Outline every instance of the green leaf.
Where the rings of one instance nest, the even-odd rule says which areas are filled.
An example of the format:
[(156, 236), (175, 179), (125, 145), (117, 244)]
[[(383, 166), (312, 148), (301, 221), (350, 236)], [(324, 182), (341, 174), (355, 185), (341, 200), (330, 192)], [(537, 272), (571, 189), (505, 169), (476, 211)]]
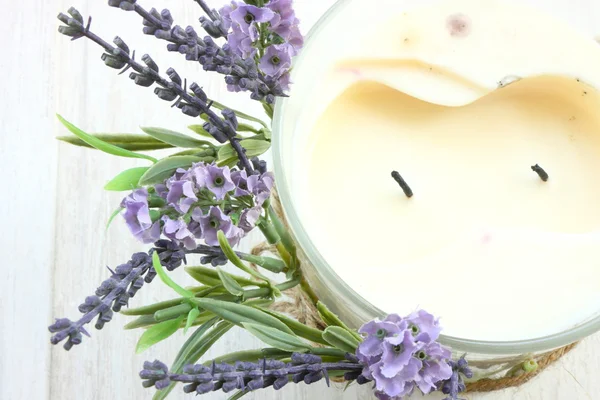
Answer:
[(211, 312), (225, 320), (239, 326), (246, 322), (251, 323), (269, 326), (275, 329), (289, 334), (293, 334), (292, 330), (279, 320), (264, 312), (255, 308), (240, 304), (206, 298), (192, 298), (191, 301), (207, 311)]
[[(261, 155), (267, 151), (270, 147), (271, 143), (264, 140), (246, 139), (239, 142), (242, 147), (246, 150), (246, 155), (250, 158)], [(237, 154), (231, 145), (232, 144), (226, 144), (221, 147), (218, 152), (218, 157), (219, 163), (224, 162), (230, 162), (230, 160), (237, 160)]]
[(203, 128), (203, 125), (191, 125), (187, 127), (197, 134), (210, 139), (214, 140), (213, 136)]
[[(221, 322), (213, 329), (208, 332), (218, 321), (217, 317), (212, 320), (208, 321), (198, 328), (188, 339), (184, 344), (178, 354), (170, 370), (175, 373), (181, 373), (184, 366), (189, 364), (193, 364), (205, 354), (207, 350), (227, 332), (233, 325), (226, 322)], [(163, 390), (158, 390), (154, 395), (153, 400), (164, 400), (176, 385), (173, 383)]]
[[(102, 141), (126, 150), (137, 151), (145, 151), (172, 148), (173, 146), (144, 135), (132, 134), (89, 134), (92, 136)], [(60, 136), (56, 139), (70, 144), (93, 149), (95, 148), (76, 136)]]
[(276, 318), (282, 322), (286, 325), (297, 335), (312, 342), (326, 345), (329, 344), (323, 337), (323, 332), (317, 329), (309, 327), (301, 323), (297, 320), (288, 317), (282, 314), (278, 313), (274, 311), (261, 308), (262, 311)]
[(228, 400), (238, 400), (250, 392), (251, 391), (245, 390), (240, 390), (230, 397), (229, 396)]
[(133, 152), (103, 141), (102, 140), (87, 133), (78, 128), (66, 120), (61, 116), (57, 114), (59, 121), (68, 129), (82, 140), (91, 146), (97, 149), (112, 155), (124, 157), (143, 159), (149, 160), (155, 163), (158, 161), (153, 157), (138, 153)]
[(170, 287), (179, 294), (183, 297), (190, 298), (194, 297), (194, 293), (183, 288), (177, 284), (168, 276), (163, 267), (161, 263), (157, 252), (153, 252), (152, 258), (153, 266), (161, 280), (168, 286)]
[(143, 315), (124, 325), (124, 329), (127, 330), (136, 329), (154, 325), (158, 322), (154, 319), (154, 315)]
[(354, 354), (357, 348), (360, 343), (352, 334), (345, 329), (340, 327), (335, 326), (331, 326), (325, 329), (323, 334), (323, 338), (332, 346), (344, 351)]
[(267, 282), (269, 281), (268, 278), (251, 268), (245, 265), (241, 259), (237, 255), (233, 249), (230, 245), (223, 231), (219, 230), (217, 234), (219, 244), (222, 250), (225, 255), (235, 266), (239, 268), (243, 271), (259, 279), (261, 279)]
[(235, 296), (242, 296), (244, 293), (244, 288), (230, 275), (224, 271), (219, 267), (215, 268), (224, 286), (228, 292)]
[(173, 175), (178, 168), (189, 168), (193, 163), (201, 161), (201, 158), (194, 156), (175, 156), (160, 160), (147, 171), (141, 178), (139, 184), (143, 186), (161, 183)]
[(106, 229), (107, 231), (116, 216), (119, 215), (123, 208), (120, 207), (114, 211), (109, 218), (106, 227)]
[(338, 316), (328, 309), (326, 305), (319, 301), (317, 304), (317, 310), (322, 320), (329, 326), (336, 326), (340, 327), (344, 329), (353, 335), (358, 341), (362, 341), (362, 337), (358, 333), (347, 326)]
[(212, 99), (212, 103), (214, 107), (220, 110), (222, 110), (226, 108), (229, 109), (235, 113), (238, 118), (243, 119), (249, 121), (256, 122), (262, 125), (263, 127), (268, 128), (268, 126), (266, 123), (259, 119), (242, 112), (238, 110), (233, 109), (213, 100)]
[(239, 121), (237, 131), (244, 132), (246, 132), (261, 133), (261, 131), (253, 126), (252, 125), (240, 122)]
[(265, 112), (270, 119), (272, 120), (274, 116), (274, 110), (273, 105), (265, 103), (263, 103), (263, 107)]
[[(193, 278), (199, 282), (204, 284), (208, 286), (214, 286), (221, 285), (222, 283), (218, 274), (214, 269), (201, 266), (193, 266), (191, 267), (185, 267), (185, 271)], [(229, 274), (239, 285), (243, 287), (250, 286), (257, 286), (264, 285), (264, 283), (260, 283), (246, 278), (235, 275)]]
[(184, 335), (187, 334), (188, 329), (192, 326), (192, 324), (200, 314), (200, 312), (198, 308), (193, 308), (193, 309), (189, 311), (187, 318), (186, 325), (184, 329)]
[(145, 306), (136, 308), (132, 308), (122, 309), (120, 312), (121, 314), (129, 316), (150, 315), (154, 315), (155, 312), (172, 307), (182, 304), (183, 301), (185, 301), (185, 298), (177, 298), (170, 300), (161, 302)]
[(179, 319), (164, 321), (153, 326), (144, 332), (137, 343), (136, 350), (138, 354), (146, 350), (155, 344), (173, 335), (179, 328), (182, 321), (184, 320), (185, 316), (181, 316)]
[(181, 133), (161, 128), (151, 127), (142, 127), (141, 129), (147, 134), (162, 142), (169, 144), (175, 147), (188, 148), (196, 148), (208, 145), (209, 146), (214, 146), (213, 144), (207, 141), (199, 140), (190, 137)]
[(251, 333), (267, 345), (286, 351), (297, 352), (305, 352), (311, 349), (311, 346), (295, 336), (265, 325), (250, 323), (243, 323), (242, 326)]
[(150, 167), (137, 167), (123, 171), (105, 185), (104, 189), (108, 191), (128, 191), (139, 187), (138, 184), (141, 178)]
[(188, 314), (194, 307), (188, 302), (182, 302), (184, 303), (172, 307), (161, 310), (156, 311), (154, 315), (154, 319), (158, 322), (169, 320), (176, 319), (183, 315), (184, 316)]

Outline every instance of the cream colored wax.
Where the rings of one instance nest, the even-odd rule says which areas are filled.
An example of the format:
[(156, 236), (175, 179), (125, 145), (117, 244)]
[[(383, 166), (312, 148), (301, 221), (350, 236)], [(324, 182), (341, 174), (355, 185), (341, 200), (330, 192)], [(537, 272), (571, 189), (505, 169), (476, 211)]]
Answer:
[[(523, 340), (558, 333), (596, 315), (600, 306), (600, 98), (595, 88), (600, 82), (600, 50), (595, 43), (562, 24), (523, 6), (512, 6), (505, 2), (456, 0), (409, 7), (412, 2), (395, 2), (391, 20), (368, 28), (359, 38), (352, 19), (365, 10), (351, 5), (334, 21), (335, 32), (353, 45), (326, 46), (328, 31), (316, 34), (317, 45), (308, 48), (296, 71), (297, 87), (320, 79), (312, 89), (310, 105), (299, 105), (296, 145), (293, 175), (295, 205), (310, 239), (337, 274), (361, 296), (385, 312), (407, 313), (421, 307), (441, 317), (445, 335), (482, 340)], [(408, 199), (389, 173), (399, 171), (415, 193)], [(530, 169), (533, 164), (540, 164), (551, 176), (545, 183)]]

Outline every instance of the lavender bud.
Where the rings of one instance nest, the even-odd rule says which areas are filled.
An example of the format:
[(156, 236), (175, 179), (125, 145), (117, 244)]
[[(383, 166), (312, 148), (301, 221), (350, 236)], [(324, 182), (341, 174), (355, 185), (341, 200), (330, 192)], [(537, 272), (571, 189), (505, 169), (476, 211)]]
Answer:
[(197, 61), (199, 58), (199, 53), (197, 45), (192, 47), (189, 47), (187, 52), (186, 53), (186, 60), (191, 61)]
[(197, 386), (196, 391), (199, 394), (205, 394), (215, 390), (215, 384), (212, 382), (208, 382), (210, 383), (203, 383)]
[(169, 41), (172, 40), (171, 31), (167, 30), (161, 30), (155, 29), (154, 32), (149, 33), (154, 35), (156, 38)]
[[(120, 5), (119, 6), (122, 10), (129, 11), (134, 11), (135, 9), (135, 5), (126, 1), (122, 1)], [(136, 0), (130, 0), (134, 2)]]
[(185, 114), (192, 117), (198, 117), (201, 113), (202, 112), (198, 109), (192, 106), (188, 105), (184, 105), (181, 110)]
[(174, 21), (174, 20), (169, 10), (167, 9), (163, 9), (160, 15), (162, 20), (169, 24), (169, 27)]
[(276, 390), (279, 390), (289, 383), (289, 380), (286, 375), (285, 377), (283, 377), (277, 378), (273, 384), (273, 388)]
[(222, 109), (222, 114), (226, 121), (230, 123), (234, 130), (237, 130), (238, 125), (238, 121), (236, 115), (233, 111), (228, 109), (224, 109), (223, 111)]
[(72, 37), (76, 37), (80, 35), (81, 34), (81, 30), (76, 28), (73, 28), (69, 26), (59, 26), (58, 31), (60, 33), (66, 36)]
[[(154, 26), (145, 26), (144, 28), (143, 26), (142, 32), (147, 35), (153, 35), (159, 30)], [(162, 38), (158, 36), (156, 36), (159, 38)]]
[(161, 99), (167, 101), (172, 101), (176, 99), (178, 95), (174, 92), (170, 90), (166, 89), (158, 88), (159, 87), (155, 88), (154, 93)]
[(140, 86), (147, 87), (151, 86), (154, 82), (154, 80), (143, 75), (138, 74), (132, 72), (129, 76), (135, 83), (136, 84)]
[(179, 50), (179, 45), (174, 43), (169, 43), (167, 46), (167, 50), (170, 52), (178, 52)]
[(238, 389), (238, 382), (236, 381), (228, 381), (223, 384), (222, 389), (224, 393), (228, 393), (236, 389)]
[(148, 54), (146, 54), (142, 56), (142, 61), (151, 69), (156, 72), (160, 71), (158, 66)]
[(82, 16), (79, 12), (78, 10), (73, 7), (70, 7), (67, 12), (76, 20), (81, 24), (79, 25), (83, 25), (84, 21), (84, 20)]
[(65, 24), (67, 24), (69, 19), (69, 16), (68, 16), (62, 12), (58, 14), (57, 18), (62, 22)]
[(171, 31), (172, 38), (179, 41), (184, 41), (188, 39), (188, 36), (183, 28), (178, 25), (176, 25)]
[(247, 385), (247, 389), (251, 391), (253, 391), (264, 388), (265, 386), (265, 382), (263, 378), (264, 377), (259, 377), (259, 378), (251, 380)]
[(304, 381), (304, 377), (306, 374), (306, 372), (301, 372), (293, 375), (292, 376), (292, 382), (296, 383), (296, 384)]
[(118, 36), (116, 36), (113, 41), (114, 45), (115, 44), (128, 55), (130, 54), (130, 50), (126, 43)]
[(206, 94), (201, 87), (194, 82), (190, 86), (190, 90), (193, 92), (195, 96), (203, 102), (207, 102), (208, 98)]
[(118, 281), (112, 278), (110, 278), (106, 280), (102, 282), (102, 283), (95, 292), (97, 296), (104, 296), (108, 294), (110, 292), (117, 286), (118, 282)]
[(124, 263), (126, 264), (122, 264), (116, 267), (115, 272), (117, 275), (121, 275), (123, 276), (127, 275), (133, 270), (133, 266), (129, 263)]

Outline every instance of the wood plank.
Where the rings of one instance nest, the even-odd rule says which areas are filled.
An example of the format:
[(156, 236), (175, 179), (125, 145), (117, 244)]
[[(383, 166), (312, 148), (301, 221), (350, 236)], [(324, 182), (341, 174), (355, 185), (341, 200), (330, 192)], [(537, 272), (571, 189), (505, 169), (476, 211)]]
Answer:
[(46, 327), (50, 318), (54, 248), (54, 222), (56, 175), (56, 147), (52, 134), (54, 125), (53, 106), (55, 91), (52, 74), (56, 54), (52, 51), (54, 39), (51, 27), (44, 22), (54, 5), (33, 0), (26, 0), (2, 6), (4, 10), (10, 7), (0, 31), (2, 39), (2, 54), (0, 66), (3, 76), (3, 98), (0, 109), (2, 128), (0, 135), (0, 166), (5, 190), (2, 203), (3, 232), (0, 244), (4, 274), (0, 283), (0, 316), (0, 399), (46, 399), (48, 394), (48, 371), (50, 363), (50, 352)]

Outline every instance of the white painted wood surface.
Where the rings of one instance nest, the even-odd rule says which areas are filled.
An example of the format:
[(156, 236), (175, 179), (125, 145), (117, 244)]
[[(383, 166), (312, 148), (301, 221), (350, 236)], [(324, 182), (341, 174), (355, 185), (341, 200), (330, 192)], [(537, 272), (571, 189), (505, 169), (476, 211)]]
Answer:
[[(242, 110), (259, 113), (261, 108), (243, 96), (226, 93), (220, 78), (204, 73), (197, 64), (186, 62), (179, 54), (167, 54), (162, 43), (141, 34), (141, 22), (138, 16), (108, 7), (105, 0), (0, 0), (4, 17), (0, 29), (0, 70), (3, 75), (4, 92), (0, 102), (0, 163), (4, 192), (1, 203), (4, 226), (0, 242), (4, 273), (0, 285), (0, 399), (150, 399), (151, 391), (142, 388), (137, 374), (143, 361), (149, 359), (172, 360), (184, 338), (182, 333), (139, 356), (133, 350), (140, 331), (122, 331), (126, 318), (118, 316), (100, 332), (91, 329), (92, 337), (68, 353), (60, 347), (51, 348), (46, 327), (54, 317), (76, 317), (78, 304), (108, 275), (104, 265), (114, 266), (128, 259), (131, 253), (145, 248), (133, 240), (122, 223), (115, 223), (107, 233), (104, 225), (120, 199), (121, 195), (102, 191), (103, 184), (123, 169), (144, 163), (59, 144), (52, 137), (67, 133), (56, 121), (54, 113), (59, 112), (74, 123), (92, 132), (139, 132), (139, 126), (159, 126), (183, 130), (192, 121), (153, 96), (148, 89), (137, 87), (124, 76), (118, 76), (100, 62), (101, 49), (83, 40), (73, 43), (56, 33), (57, 21), (55, 15), (73, 5), (85, 16), (94, 15), (93, 30), (109, 40), (118, 33), (139, 54), (149, 52), (163, 69), (173, 65), (182, 74), (204, 86), (210, 96)], [(526, 386), (497, 393), (466, 395), (468, 399), (488, 400), (529, 399), (559, 400), (600, 399), (600, 334), (587, 339), (574, 351)], [(599, 34), (600, 4), (593, 0), (535, 0), (558, 15), (568, 19), (591, 36)], [(310, 387), (290, 385), (280, 392), (266, 391), (247, 396), (256, 399), (371, 399), (370, 389), (329, 390), (321, 383)], [(145, 6), (158, 8), (169, 7), (179, 25), (195, 24), (200, 9), (192, 0), (141, 0)], [(260, 343), (244, 332), (234, 329), (206, 357), (250, 347), (259, 347)], [(296, 8), (306, 31), (335, 0), (296, 0)], [(135, 306), (171, 297), (171, 293), (156, 280), (151, 290), (142, 290), (131, 303)], [(226, 398), (221, 393), (204, 397), (208, 399)], [(185, 398), (181, 391), (176, 391), (171, 398)], [(182, 270), (175, 277), (186, 280)], [(211, 0), (211, 5), (218, 6), (221, 0)], [(443, 396), (435, 395), (427, 398), (439, 399)]]

